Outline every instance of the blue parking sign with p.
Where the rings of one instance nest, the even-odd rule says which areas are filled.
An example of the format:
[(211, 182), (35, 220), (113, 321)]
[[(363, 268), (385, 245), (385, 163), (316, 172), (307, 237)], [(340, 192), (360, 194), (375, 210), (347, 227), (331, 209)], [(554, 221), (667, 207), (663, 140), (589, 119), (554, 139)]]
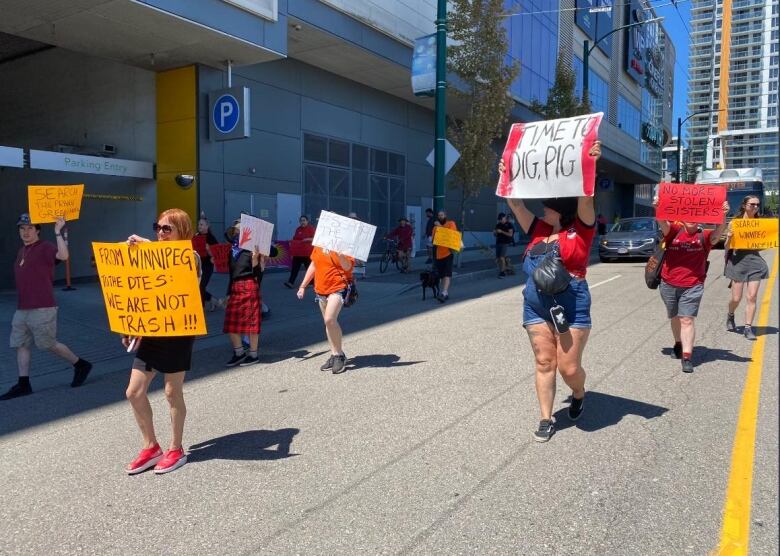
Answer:
[(210, 116), (209, 121), (210, 139), (216, 141), (221, 141), (246, 138), (250, 136), (250, 90), (246, 87), (233, 87), (231, 88), (214, 91), (209, 94), (209, 108)]
[(239, 104), (235, 97), (229, 94), (223, 94), (217, 100), (214, 106), (213, 113), (213, 119), (216, 129), (222, 133), (229, 133), (234, 130), (239, 121), (240, 113), (240, 109)]

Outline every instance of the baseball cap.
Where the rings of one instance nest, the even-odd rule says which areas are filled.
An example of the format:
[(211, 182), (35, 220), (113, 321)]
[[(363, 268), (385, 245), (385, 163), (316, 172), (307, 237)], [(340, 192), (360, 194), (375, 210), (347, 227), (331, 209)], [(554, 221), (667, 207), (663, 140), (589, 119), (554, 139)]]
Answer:
[(32, 223), (30, 217), (28, 213), (22, 213), (19, 217), (19, 218), (16, 224), (17, 226), (28, 225), (32, 225)]

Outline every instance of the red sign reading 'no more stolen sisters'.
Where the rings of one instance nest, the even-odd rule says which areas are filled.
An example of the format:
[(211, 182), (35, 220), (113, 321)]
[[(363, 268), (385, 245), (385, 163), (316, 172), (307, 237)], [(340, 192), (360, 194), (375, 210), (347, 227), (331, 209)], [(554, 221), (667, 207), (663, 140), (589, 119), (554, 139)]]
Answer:
[(598, 113), (554, 120), (513, 124), (502, 157), (506, 169), (500, 177), (496, 195), (506, 198), (538, 198), (592, 196), (595, 188), (596, 160), (587, 153), (598, 139), (598, 129), (604, 113)]
[(656, 210), (656, 217), (661, 220), (701, 223), (719, 224), (723, 222), (725, 217), (723, 205), (726, 200), (726, 188), (721, 185), (707, 185), (661, 182), (658, 189), (658, 204)]

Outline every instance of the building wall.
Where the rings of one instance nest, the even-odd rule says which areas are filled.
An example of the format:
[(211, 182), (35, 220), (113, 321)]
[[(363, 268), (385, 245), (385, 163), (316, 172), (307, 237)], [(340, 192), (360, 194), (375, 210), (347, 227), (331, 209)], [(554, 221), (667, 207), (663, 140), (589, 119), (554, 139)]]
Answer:
[[(155, 161), (155, 73), (59, 49), (52, 49), (0, 65), (0, 107), (0, 145), (50, 150), (56, 145), (65, 144), (91, 149), (95, 155), (103, 144), (116, 145), (118, 158), (148, 161)], [(156, 205), (155, 181), (73, 173), (23, 169), (0, 168), (0, 184), (5, 200), (0, 206), (0, 289), (13, 287), (12, 262), (20, 244), (15, 224), (19, 214), (27, 211), (26, 185), (85, 183), (85, 194), (111, 195), (115, 200), (84, 200), (80, 220), (69, 225), (73, 276), (94, 275), (90, 262), (91, 241), (119, 241), (134, 232), (148, 234)], [(54, 239), (52, 226), (44, 226), (43, 238)], [(143, 201), (126, 200), (135, 197)]]
[[(207, 92), (226, 87), (226, 74), (210, 68), (199, 67), (199, 126), (200, 207), (208, 216), (219, 237), (227, 222), (238, 214), (225, 215), (225, 207), (232, 193), (244, 193), (258, 196), (301, 195), (304, 210), (308, 207), (305, 165), (312, 165), (304, 160), (304, 135), (308, 134), (401, 155), (405, 160), (405, 192), (402, 198), (395, 198), (390, 209), (391, 224), (404, 212), (404, 205), (419, 206), (433, 194), (433, 169), (425, 160), (433, 146), (433, 115), (430, 111), (392, 96), (350, 81), (292, 59), (234, 69), (233, 86), (248, 86), (251, 91), (251, 138), (216, 143), (208, 138)], [(496, 199), (491, 187), (468, 205), (467, 225), (480, 230), (491, 229), (495, 221)], [(374, 204), (367, 213), (361, 195), (353, 195), (358, 202), (350, 206), (339, 204), (334, 210), (343, 213), (354, 209), (361, 218), (382, 226), (374, 217)], [(446, 207), (461, 226), (459, 191), (448, 188)], [(358, 186), (360, 175), (349, 175), (350, 186)]]
[(409, 45), (418, 37), (435, 32), (435, 23), (437, 7), (437, 0), (410, 0), (389, 2), (385, 0), (320, 0), (321, 2), (342, 12)]

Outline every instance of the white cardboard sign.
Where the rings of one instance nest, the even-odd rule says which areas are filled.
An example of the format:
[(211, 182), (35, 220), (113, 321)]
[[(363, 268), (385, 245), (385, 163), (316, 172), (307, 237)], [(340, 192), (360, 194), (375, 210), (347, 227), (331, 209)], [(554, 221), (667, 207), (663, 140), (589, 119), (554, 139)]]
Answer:
[(239, 238), (239, 247), (247, 250), (252, 251), (256, 248), (260, 254), (269, 256), (274, 225), (263, 220), (247, 214), (242, 214), (240, 219)]
[(355, 219), (349, 218), (327, 211), (321, 211), (312, 244), (317, 247), (352, 257), (358, 260), (367, 261), (377, 227)]
[(596, 161), (588, 153), (598, 138), (598, 129), (604, 113), (599, 113), (552, 120), (513, 124), (502, 157), (505, 169), (499, 180), (496, 195), (505, 198), (539, 198), (593, 196), (595, 187)]

